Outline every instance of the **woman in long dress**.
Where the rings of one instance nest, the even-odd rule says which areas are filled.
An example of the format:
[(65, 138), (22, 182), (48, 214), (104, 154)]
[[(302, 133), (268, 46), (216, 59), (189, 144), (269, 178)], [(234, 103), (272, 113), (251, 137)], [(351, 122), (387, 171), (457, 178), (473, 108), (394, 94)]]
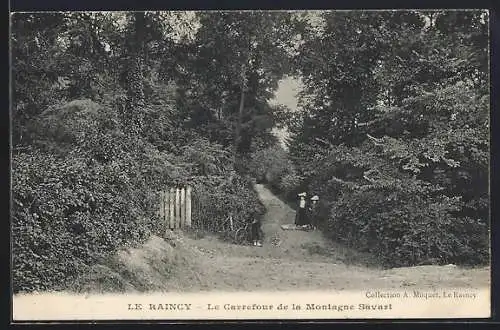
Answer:
[(307, 224), (307, 216), (306, 211), (307, 213), (306, 206), (306, 193), (304, 192), (299, 194), (298, 193), (299, 199), (299, 206), (296, 213), (296, 219), (295, 224), (298, 226), (303, 226)]

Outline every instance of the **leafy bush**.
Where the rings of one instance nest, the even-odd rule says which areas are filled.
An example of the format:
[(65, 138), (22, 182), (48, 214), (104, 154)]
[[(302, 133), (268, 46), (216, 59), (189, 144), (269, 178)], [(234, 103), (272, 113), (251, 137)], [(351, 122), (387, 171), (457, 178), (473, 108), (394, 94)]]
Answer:
[(286, 175), (290, 175), (289, 180), (295, 175), (293, 165), (286, 152), (280, 145), (275, 145), (268, 148), (258, 150), (251, 155), (250, 164), (250, 172), (257, 180), (257, 181), (269, 183), (273, 188), (278, 189), (282, 188), (282, 180)]
[(42, 114), (37, 123), (32, 125), (36, 143), (26, 152), (14, 154), (12, 166), (13, 180), (13, 196), (14, 274), (14, 291), (23, 291), (66, 288), (73, 278), (88, 266), (122, 246), (132, 245), (142, 241), (153, 232), (158, 232), (160, 223), (156, 217), (157, 199), (156, 190), (186, 174), (182, 167), (164, 166), (170, 160), (168, 154), (162, 153), (145, 142), (122, 133), (115, 111), (86, 100), (77, 100), (58, 108), (50, 109)]
[(260, 219), (265, 212), (265, 208), (259, 199), (257, 193), (253, 190), (251, 178), (243, 177), (234, 172), (228, 177), (216, 177), (209, 180), (205, 180), (194, 183), (193, 196), (193, 226), (196, 228), (221, 234), (223, 237), (231, 231), (230, 217), (232, 217), (233, 223), (233, 228), (237, 229), (243, 226), (254, 218)]
[[(385, 152), (390, 152), (393, 156), (397, 150), (403, 156), (408, 149), (388, 144), (383, 146), (387, 151), (374, 148), (371, 142), (367, 142), (358, 147), (335, 146), (318, 153), (301, 171), (305, 178), (302, 182), (306, 190), (321, 195), (318, 210), (319, 225), (332, 238), (359, 250), (372, 253), (377, 259), (387, 266), (407, 266), (425, 263), (440, 264), (446, 263), (469, 264), (483, 264), (489, 261), (488, 228), (487, 217), (483, 217), (483, 209), (488, 209), (488, 201), (481, 194), (475, 193), (456, 177), (457, 169), (446, 165), (445, 161), (437, 161), (424, 167), (424, 172), (401, 169), (410, 162), (406, 158), (403, 162), (399, 157), (385, 158)], [(421, 157), (418, 161), (423, 162), (425, 158)]]
[(461, 209), (462, 203), (459, 198), (449, 198), (444, 196), (428, 197), (429, 189), (424, 186), (415, 185), (410, 182), (401, 182), (401, 186), (375, 186), (365, 189), (343, 190), (339, 199), (332, 206), (327, 230), (334, 238), (360, 250), (370, 252), (387, 266), (408, 266), (426, 263), (435, 264), (457, 263), (462, 264), (475, 264), (487, 262), (489, 257), (487, 240), (488, 234), (487, 226), (478, 219), (454, 216), (455, 212)]
[(296, 170), (291, 170), (290, 173), (285, 174), (281, 179), (279, 183), (278, 189), (282, 192), (284, 193), (284, 197), (287, 199), (295, 199), (297, 194), (299, 192), (301, 185), (303, 179), (294, 171)]
[[(305, 40), (297, 56), (303, 87), (299, 97), (300, 110), (288, 122), (291, 137), (289, 147), (297, 171), (307, 189), (320, 195), (320, 207), (323, 223), (332, 236), (354, 247), (372, 252), (388, 265), (407, 265), (450, 262), (479, 264), (488, 261), (489, 193), (489, 77), (487, 67), (487, 21), (485, 13), (435, 13), (436, 24), (426, 25), (423, 13), (326, 13), (323, 33), (311, 33)], [(361, 68), (357, 63), (359, 59), (371, 58)]]
[(193, 174), (200, 176), (208, 176), (229, 173), (231, 162), (230, 152), (218, 144), (209, 142), (207, 139), (199, 138), (180, 148), (179, 149), (180, 153), (178, 155), (185, 163), (190, 165)]
[(153, 233), (159, 233), (162, 222), (157, 218), (158, 192), (169, 186), (193, 184), (196, 206), (192, 208), (195, 224), (213, 231), (223, 225), (230, 213), (237, 222), (247, 221), (253, 216), (263, 214), (264, 209), (251, 185), (251, 181), (236, 174), (229, 175), (229, 152), (219, 145), (210, 143), (205, 139), (197, 138), (186, 145), (175, 148), (177, 153), (172, 153), (150, 143), (151, 137), (130, 136), (123, 132), (116, 109), (102, 106), (88, 100), (78, 100), (45, 111), (31, 127), (35, 143), (26, 151), (14, 154), (12, 166), (13, 180), (13, 260), (14, 292), (70, 288), (76, 276), (121, 247), (133, 245), (142, 242)]
[(203, 138), (199, 138), (180, 148), (178, 159), (189, 167), (192, 175), (184, 182), (193, 185), (193, 205), (192, 209), (193, 225), (195, 229), (217, 233), (224, 237), (231, 232), (230, 216), (233, 221), (233, 228), (238, 228), (254, 217), (261, 217), (265, 210), (253, 188), (253, 179), (231, 169), (232, 161), (230, 150), (216, 143), (211, 142)]
[(63, 158), (36, 150), (31, 152), (13, 156), (13, 232), (14, 242), (13, 249), (14, 291), (53, 289), (66, 287), (78, 273), (84, 271), (85, 267), (119, 247), (146, 239), (154, 228), (155, 222), (144, 217), (144, 204), (152, 201), (148, 194), (140, 194), (140, 190), (115, 162), (107, 164), (90, 163), (85, 159), (73, 154)]

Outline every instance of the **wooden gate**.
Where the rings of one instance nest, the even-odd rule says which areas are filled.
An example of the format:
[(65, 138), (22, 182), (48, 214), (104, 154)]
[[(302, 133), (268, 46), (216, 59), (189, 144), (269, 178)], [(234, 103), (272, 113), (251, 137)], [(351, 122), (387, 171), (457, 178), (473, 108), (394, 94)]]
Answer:
[(165, 224), (166, 229), (179, 229), (191, 227), (191, 210), (192, 202), (191, 196), (192, 188), (189, 186), (179, 188), (170, 188), (164, 191), (160, 192), (160, 207), (159, 214), (160, 218)]

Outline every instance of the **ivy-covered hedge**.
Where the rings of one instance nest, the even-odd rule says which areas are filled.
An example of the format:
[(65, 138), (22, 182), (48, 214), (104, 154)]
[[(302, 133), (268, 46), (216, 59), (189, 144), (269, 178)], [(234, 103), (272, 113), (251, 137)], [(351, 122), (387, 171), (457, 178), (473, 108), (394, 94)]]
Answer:
[(12, 168), (13, 178), (13, 261), (14, 291), (25, 291), (66, 288), (78, 273), (85, 272), (85, 267), (105, 256), (119, 247), (138, 242), (149, 236), (158, 222), (146, 216), (147, 205), (153, 205), (154, 197), (150, 191), (144, 190), (128, 177), (117, 164), (89, 164), (87, 159), (73, 155), (63, 158), (35, 150), (31, 152), (14, 156)]

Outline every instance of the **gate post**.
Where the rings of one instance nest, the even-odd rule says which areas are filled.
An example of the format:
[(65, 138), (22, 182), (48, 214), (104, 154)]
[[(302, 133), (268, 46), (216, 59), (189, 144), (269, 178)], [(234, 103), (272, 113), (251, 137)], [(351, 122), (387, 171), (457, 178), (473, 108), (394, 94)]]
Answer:
[(175, 224), (174, 211), (174, 200), (175, 192), (174, 188), (170, 188), (169, 199), (169, 228), (172, 229), (173, 229)]
[(164, 197), (164, 192), (162, 191), (160, 191), (159, 196), (159, 215), (160, 221), (164, 222), (163, 221), (165, 220), (164, 205), (165, 200)]
[(169, 228), (169, 216), (168, 218), (169, 210), (169, 194), (168, 189), (164, 189), (166, 190), (163, 192), (162, 191), (163, 203), (163, 215), (164, 215), (162, 220), (164, 221), (166, 229), (168, 230)]
[(181, 189), (177, 188), (175, 190), (175, 224), (174, 228), (176, 228), (176, 229), (180, 227), (180, 190)]
[(189, 186), (187, 186), (186, 191), (186, 219), (185, 224), (186, 222), (186, 227), (191, 227), (191, 192), (192, 188)]
[(182, 228), (184, 227), (185, 223), (185, 211), (186, 213), (185, 206), (185, 190), (186, 189), (182, 188), (180, 190), (180, 216), (179, 227)]

